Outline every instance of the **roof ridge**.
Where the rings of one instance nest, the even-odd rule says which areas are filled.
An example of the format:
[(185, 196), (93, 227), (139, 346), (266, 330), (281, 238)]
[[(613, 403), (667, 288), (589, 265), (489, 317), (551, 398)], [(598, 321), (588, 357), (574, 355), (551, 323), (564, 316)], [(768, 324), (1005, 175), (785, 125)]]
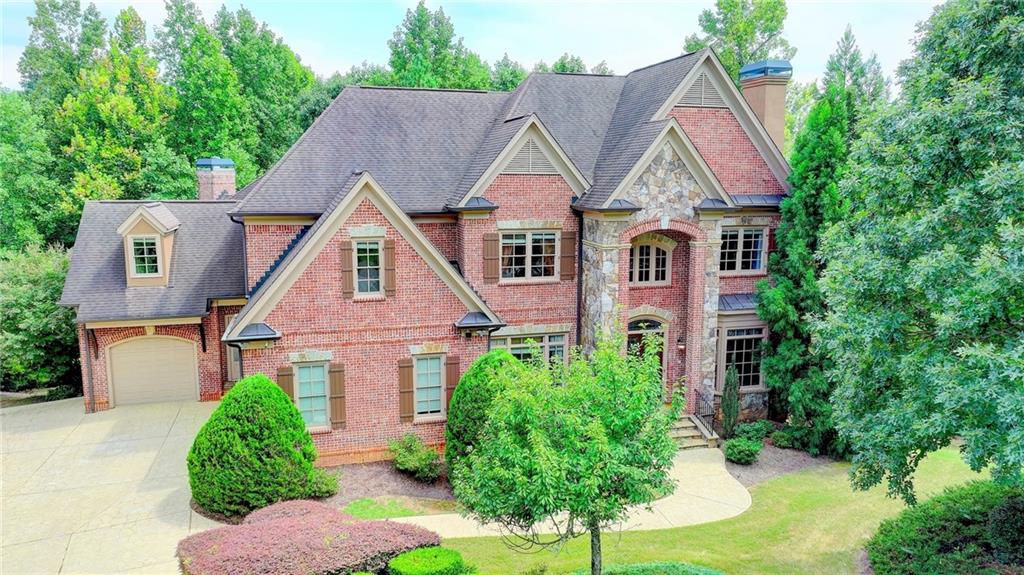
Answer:
[(357, 88), (371, 90), (413, 91), (438, 92), (471, 93), (485, 94), (494, 93), (503, 93), (489, 90), (481, 90), (458, 88), (442, 88), (420, 87), (392, 86), (368, 86), (358, 85)]
[(105, 199), (101, 200), (92, 200), (87, 203), (120, 204), (166, 204), (170, 203), (177, 204), (221, 204), (236, 203), (240, 200), (230, 199), (214, 199), (204, 200), (196, 199), (192, 200), (178, 199), (166, 200), (168, 199), (121, 199), (117, 200), (111, 199)]
[(692, 52), (685, 53), (675, 57), (667, 59), (632, 70), (626, 76), (632, 75), (633, 73), (648, 69), (653, 67), (680, 59), (695, 55), (702, 51), (710, 50), (711, 49), (706, 47)]

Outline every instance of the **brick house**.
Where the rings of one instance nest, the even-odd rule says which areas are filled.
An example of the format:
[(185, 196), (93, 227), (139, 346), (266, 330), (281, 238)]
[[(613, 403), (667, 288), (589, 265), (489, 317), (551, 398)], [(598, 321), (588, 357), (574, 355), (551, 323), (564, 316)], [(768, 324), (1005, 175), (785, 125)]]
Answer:
[(523, 357), (534, 340), (547, 358), (558, 361), (574, 346), (590, 349), (599, 331), (625, 325), (633, 342), (652, 330), (666, 336), (663, 356), (666, 397), (685, 377), (689, 410), (721, 388), (725, 364), (738, 365), (745, 418), (763, 417), (768, 407), (757, 354), (768, 328), (754, 314), (754, 284), (763, 277), (789, 169), (780, 152), (788, 62), (768, 62), (744, 67), (740, 94), (712, 52), (704, 49), (619, 76), (533, 74), (512, 93), (347, 87), (273, 168), (237, 193), (232, 162), (216, 158), (197, 161), (198, 201), (98, 201), (85, 206), (61, 303), (76, 308), (87, 411), (146, 401), (217, 400), (240, 377), (262, 371), (293, 396), (323, 456), (334, 461), (382, 458), (388, 440), (412, 431), (434, 445), (442, 442), (447, 400), (468, 364), (492, 347), (504, 347)]

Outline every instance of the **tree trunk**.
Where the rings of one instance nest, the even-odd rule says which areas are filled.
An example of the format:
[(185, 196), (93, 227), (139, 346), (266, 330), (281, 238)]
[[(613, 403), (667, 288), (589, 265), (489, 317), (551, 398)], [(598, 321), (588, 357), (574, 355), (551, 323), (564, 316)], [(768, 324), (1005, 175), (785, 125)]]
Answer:
[(601, 540), (601, 534), (600, 527), (596, 525), (590, 527), (591, 541), (591, 575), (601, 575), (602, 569)]

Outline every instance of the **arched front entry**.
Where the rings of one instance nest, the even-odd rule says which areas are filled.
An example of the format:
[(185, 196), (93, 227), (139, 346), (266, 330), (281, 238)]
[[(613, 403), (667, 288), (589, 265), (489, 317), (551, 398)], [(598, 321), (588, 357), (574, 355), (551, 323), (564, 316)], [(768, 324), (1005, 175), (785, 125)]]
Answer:
[(119, 342), (108, 347), (109, 377), (113, 405), (117, 405), (169, 401), (198, 400), (199, 394), (196, 346), (195, 342), (171, 336), (143, 336)]
[(627, 345), (629, 352), (638, 355), (643, 355), (645, 348), (645, 340), (648, 335), (656, 335), (662, 338), (662, 347), (658, 354), (663, 379), (665, 371), (665, 345), (666, 326), (660, 319), (645, 317), (631, 320), (627, 326)]

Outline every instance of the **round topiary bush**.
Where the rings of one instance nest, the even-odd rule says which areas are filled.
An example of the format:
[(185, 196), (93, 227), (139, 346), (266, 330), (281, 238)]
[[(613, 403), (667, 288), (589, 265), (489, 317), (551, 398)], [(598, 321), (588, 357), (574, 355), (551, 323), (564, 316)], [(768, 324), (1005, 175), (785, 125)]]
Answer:
[(500, 381), (495, 377), (497, 373), (520, 366), (520, 362), (506, 350), (498, 348), (480, 356), (463, 375), (452, 396), (447, 415), (445, 457), (450, 470), (455, 468), (459, 460), (469, 454), (478, 439), (487, 417), (487, 413), (493, 400), (500, 392)]
[(298, 409), (280, 387), (263, 374), (257, 374), (241, 380), (225, 395), (220, 404), (197, 434), (187, 459), (192, 496), (198, 505), (209, 511), (230, 516), (244, 515), (252, 511), (283, 500), (330, 496), (337, 491), (337, 478), (313, 467), (316, 451)]
[(774, 431), (774, 426), (769, 420), (758, 420), (760, 421), (739, 424), (736, 428), (735, 433), (735, 437), (748, 439), (752, 441), (761, 442), (771, 433)]
[(727, 460), (738, 464), (747, 465), (755, 463), (763, 446), (761, 442), (743, 438), (737, 438), (726, 441), (724, 445), (724, 453)]
[(469, 571), (460, 554), (456, 551), (439, 547), (424, 547), (400, 554), (388, 563), (388, 575), (460, 575)]

